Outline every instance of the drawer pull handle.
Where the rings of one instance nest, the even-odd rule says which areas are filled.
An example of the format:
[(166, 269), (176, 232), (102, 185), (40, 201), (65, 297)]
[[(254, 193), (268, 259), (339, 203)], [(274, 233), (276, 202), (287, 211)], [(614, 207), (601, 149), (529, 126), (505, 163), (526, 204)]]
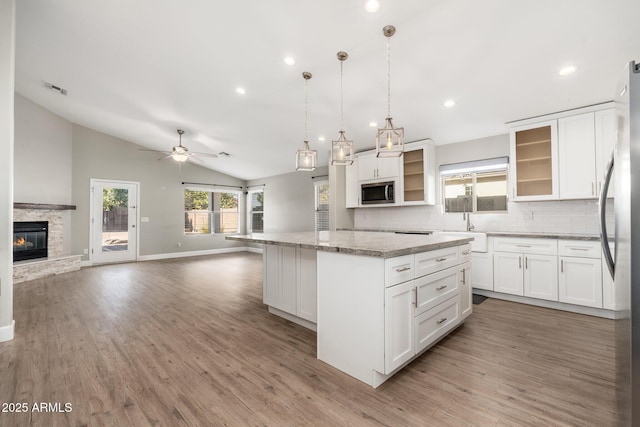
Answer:
[(447, 285), (443, 285), (438, 287), (437, 286), (436, 290), (439, 291), (444, 289), (447, 288)]
[(396, 268), (396, 272), (403, 272), (411, 269), (411, 267), (404, 267), (400, 268)]
[(445, 317), (443, 318), (439, 319), (441, 320), (436, 321), (437, 324), (441, 324), (447, 320), (447, 318)]
[(437, 257), (436, 262), (441, 262), (447, 260), (447, 258), (438, 258)]
[(470, 254), (470, 251), (468, 250), (462, 252), (463, 255), (467, 255)]
[(516, 245), (516, 247), (529, 248), (532, 246), (530, 245)]
[(573, 250), (584, 251), (588, 251), (589, 249), (590, 248), (574, 247), (568, 247), (568, 249)]

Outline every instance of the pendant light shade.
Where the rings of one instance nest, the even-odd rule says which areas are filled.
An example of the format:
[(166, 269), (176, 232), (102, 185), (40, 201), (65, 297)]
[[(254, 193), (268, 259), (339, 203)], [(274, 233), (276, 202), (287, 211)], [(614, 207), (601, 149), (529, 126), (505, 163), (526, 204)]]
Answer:
[(403, 155), (404, 151), (404, 128), (398, 128), (393, 125), (390, 109), (390, 100), (391, 96), (390, 81), (390, 38), (395, 34), (396, 28), (392, 25), (388, 25), (383, 28), (383, 34), (387, 39), (387, 72), (388, 81), (387, 96), (388, 110), (384, 128), (379, 128), (377, 132), (376, 141), (376, 153), (377, 157), (398, 157)]
[(303, 72), (302, 75), (305, 80), (305, 138), (303, 142), (303, 147), (296, 152), (296, 171), (312, 171), (316, 169), (317, 165), (317, 150), (311, 150), (309, 146), (307, 132), (308, 134), (308, 80), (312, 78), (312, 74), (308, 72)]
[(334, 165), (352, 165), (354, 160), (353, 145), (353, 141), (347, 139), (343, 127), (343, 63), (348, 57), (348, 53), (341, 51), (337, 53), (337, 57), (340, 62), (340, 124), (339, 139), (332, 141), (331, 164)]

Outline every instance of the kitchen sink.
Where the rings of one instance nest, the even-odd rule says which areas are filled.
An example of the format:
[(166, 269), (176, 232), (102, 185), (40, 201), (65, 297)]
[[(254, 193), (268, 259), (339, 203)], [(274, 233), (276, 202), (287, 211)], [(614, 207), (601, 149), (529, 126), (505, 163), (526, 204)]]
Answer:
[(434, 231), (433, 235), (449, 236), (462, 237), (471, 237), (475, 239), (470, 242), (472, 252), (488, 252), (488, 247), (487, 234), (482, 232), (450, 231)]

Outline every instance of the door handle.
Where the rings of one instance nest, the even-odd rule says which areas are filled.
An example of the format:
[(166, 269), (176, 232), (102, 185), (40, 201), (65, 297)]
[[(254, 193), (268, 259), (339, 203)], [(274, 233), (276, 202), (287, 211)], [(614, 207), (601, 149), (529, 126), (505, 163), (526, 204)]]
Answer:
[(523, 268), (522, 267), (522, 257), (519, 256), (519, 269)]
[(612, 153), (610, 161), (607, 167), (605, 178), (599, 198), (599, 221), (601, 242), (603, 254), (609, 271), (612, 278), (615, 277), (615, 260), (611, 253), (609, 245), (609, 241), (606, 226), (606, 212), (607, 196), (614, 166), (614, 153)]
[(135, 224), (131, 224), (133, 225), (130, 227), (135, 228), (136, 227)]

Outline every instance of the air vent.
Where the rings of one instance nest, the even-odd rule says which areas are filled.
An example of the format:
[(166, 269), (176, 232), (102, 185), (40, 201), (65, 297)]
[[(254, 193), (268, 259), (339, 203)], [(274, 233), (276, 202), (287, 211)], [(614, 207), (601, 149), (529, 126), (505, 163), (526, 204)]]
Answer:
[(219, 156), (228, 157), (232, 156), (228, 153), (223, 151), (224, 152), (219, 152), (219, 154), (218, 152)]
[(68, 91), (65, 89), (51, 83), (44, 81), (42, 83), (44, 88), (45, 88), (52, 91), (57, 92), (62, 95), (67, 95)]

